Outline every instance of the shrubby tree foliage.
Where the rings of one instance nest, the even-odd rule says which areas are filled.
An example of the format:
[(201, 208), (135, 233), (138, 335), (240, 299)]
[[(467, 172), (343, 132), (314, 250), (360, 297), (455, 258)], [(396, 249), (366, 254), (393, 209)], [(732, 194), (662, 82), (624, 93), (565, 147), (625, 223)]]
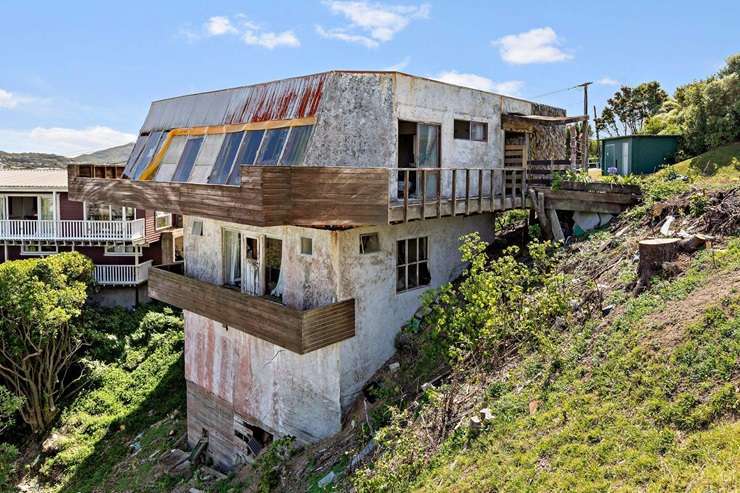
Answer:
[(15, 395), (23, 398), (20, 415), (36, 434), (47, 429), (58, 412), (58, 401), (74, 391), (79, 375), (77, 358), (82, 347), (84, 327), (81, 320), (82, 311), (92, 280), (93, 265), (89, 259), (77, 253), (63, 253), (42, 259), (11, 261), (0, 265), (0, 383), (4, 385)]
[(654, 81), (641, 84), (635, 87), (623, 86), (609, 99), (599, 118), (594, 121), (598, 130), (607, 132), (610, 136), (628, 135), (640, 133), (648, 119), (659, 112), (663, 103), (668, 99), (668, 95), (661, 87), (658, 81)]
[(679, 134), (683, 135), (682, 150), (686, 155), (696, 155), (716, 147), (740, 140), (740, 53), (728, 57), (725, 68), (704, 80), (693, 82), (677, 88), (673, 97), (664, 102), (660, 111), (647, 121), (642, 133), (659, 134)]

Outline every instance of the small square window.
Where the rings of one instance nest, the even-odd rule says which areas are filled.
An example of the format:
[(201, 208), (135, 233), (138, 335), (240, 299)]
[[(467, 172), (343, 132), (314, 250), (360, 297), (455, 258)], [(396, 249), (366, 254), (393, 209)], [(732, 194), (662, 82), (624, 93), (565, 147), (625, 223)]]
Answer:
[(360, 234), (360, 254), (365, 254), (372, 253), (380, 251), (379, 237), (378, 233), (371, 233), (367, 234)]
[(471, 129), (470, 134), (471, 140), (484, 142), (487, 141), (488, 133), (488, 128), (487, 123), (481, 122), (471, 122)]
[(192, 234), (195, 236), (203, 236), (203, 222), (198, 220), (197, 220), (193, 222), (192, 229)]
[(471, 122), (466, 120), (459, 120), (455, 119), (454, 122), (454, 139), (470, 140), (470, 132)]
[(310, 238), (302, 237), (301, 240), (301, 254), (306, 255), (312, 255), (313, 248), (312, 247), (312, 239)]

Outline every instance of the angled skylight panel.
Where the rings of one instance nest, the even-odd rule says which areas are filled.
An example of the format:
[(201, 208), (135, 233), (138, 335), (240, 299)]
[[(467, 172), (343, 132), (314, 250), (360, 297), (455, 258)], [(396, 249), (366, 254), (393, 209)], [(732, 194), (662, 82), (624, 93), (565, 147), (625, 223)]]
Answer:
[(295, 165), (302, 164), (304, 161), (305, 154), (312, 131), (314, 125), (305, 125), (303, 126), (296, 126), (291, 128), (280, 163), (283, 165)]
[(256, 158), (265, 130), (254, 130), (252, 131), (247, 131), (241, 144), (237, 158), (236, 163), (238, 166), (247, 165), (251, 165), (255, 163)]
[(227, 134), (223, 141), (220, 151), (208, 180), (208, 183), (217, 184), (225, 184), (232, 171), (240, 144), (245, 132), (241, 131)]
[(165, 154), (159, 166), (156, 174), (154, 178), (155, 181), (171, 181), (176, 169), (188, 138), (187, 136), (181, 135), (172, 138)]
[(255, 164), (262, 165), (274, 165), (278, 164), (289, 131), (289, 127), (285, 127), (283, 128), (271, 129), (266, 132)]
[(150, 134), (146, 144), (133, 169), (132, 168), (131, 176), (134, 180), (138, 180), (145, 169), (152, 160), (163, 140), (167, 132), (159, 131), (155, 131)]
[(187, 181), (193, 183), (206, 183), (218, 156), (226, 134), (210, 134), (206, 136), (194, 164), (191, 175)]
[(171, 181), (176, 182), (187, 182), (192, 170), (199, 151), (204, 139), (203, 137), (190, 137), (185, 144), (185, 146), (180, 158), (176, 169)]
[(133, 149), (130, 154), (125, 168), (123, 174), (126, 177), (130, 177), (133, 169), (142, 151), (145, 146), (148, 139), (148, 134), (144, 135), (139, 135)]

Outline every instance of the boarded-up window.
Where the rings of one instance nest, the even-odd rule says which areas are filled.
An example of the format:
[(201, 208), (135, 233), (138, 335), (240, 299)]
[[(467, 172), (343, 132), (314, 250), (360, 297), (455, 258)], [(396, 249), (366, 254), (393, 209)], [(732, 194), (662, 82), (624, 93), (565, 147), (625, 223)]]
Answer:
[(232, 167), (234, 166), (235, 160), (244, 132), (234, 132), (226, 135), (211, 173), (208, 179), (208, 183), (219, 184), (225, 184), (232, 171)]
[(285, 148), (281, 162), (284, 165), (293, 165), (302, 164), (304, 161), (305, 154), (311, 134), (313, 126), (311, 125), (307, 125), (305, 126), (300, 126), (292, 127)]
[(263, 165), (274, 165), (278, 163), (284, 145), (288, 134), (289, 128), (285, 128), (271, 129), (266, 132), (260, 149), (256, 164)]
[(396, 288), (397, 292), (400, 292), (431, 284), (431, 277), (428, 262), (428, 237), (421, 237), (402, 240), (397, 240), (397, 284)]
[(195, 137), (189, 138), (186, 143), (178, 164), (177, 168), (173, 176), (172, 181), (179, 182), (187, 182), (190, 175), (197, 156), (203, 141), (203, 137)]

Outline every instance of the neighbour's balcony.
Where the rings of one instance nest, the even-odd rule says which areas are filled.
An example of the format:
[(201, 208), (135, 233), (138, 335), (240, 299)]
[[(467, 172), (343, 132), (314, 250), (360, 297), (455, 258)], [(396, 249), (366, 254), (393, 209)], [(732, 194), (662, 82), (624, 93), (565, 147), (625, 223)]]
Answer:
[(150, 297), (198, 314), (277, 345), (299, 354), (304, 354), (355, 336), (355, 303), (352, 299), (308, 310), (297, 310), (263, 297), (249, 295), (236, 290), (201, 281), (185, 275), (183, 263), (177, 263), (153, 267), (150, 272), (148, 288)]
[(115, 241), (136, 242), (144, 239), (145, 225), (145, 219), (139, 219), (128, 221), (98, 221), (76, 220), (24, 220), (9, 219), (0, 221), (0, 240), (60, 240), (83, 241)]
[(149, 272), (152, 266), (152, 260), (134, 265), (94, 265), (94, 278), (97, 284), (103, 286), (137, 286), (147, 281), (149, 276)]
[(275, 226), (279, 225), (347, 227), (384, 224), (446, 216), (465, 215), (522, 207), (527, 203), (527, 173), (524, 167), (486, 168), (409, 168), (405, 169), (377, 167), (241, 166), (241, 181), (238, 186), (209, 184), (139, 181), (121, 178), (119, 172), (103, 177), (88, 165), (72, 165), (69, 171), (69, 193), (72, 200), (106, 203), (201, 217), (257, 226)]

